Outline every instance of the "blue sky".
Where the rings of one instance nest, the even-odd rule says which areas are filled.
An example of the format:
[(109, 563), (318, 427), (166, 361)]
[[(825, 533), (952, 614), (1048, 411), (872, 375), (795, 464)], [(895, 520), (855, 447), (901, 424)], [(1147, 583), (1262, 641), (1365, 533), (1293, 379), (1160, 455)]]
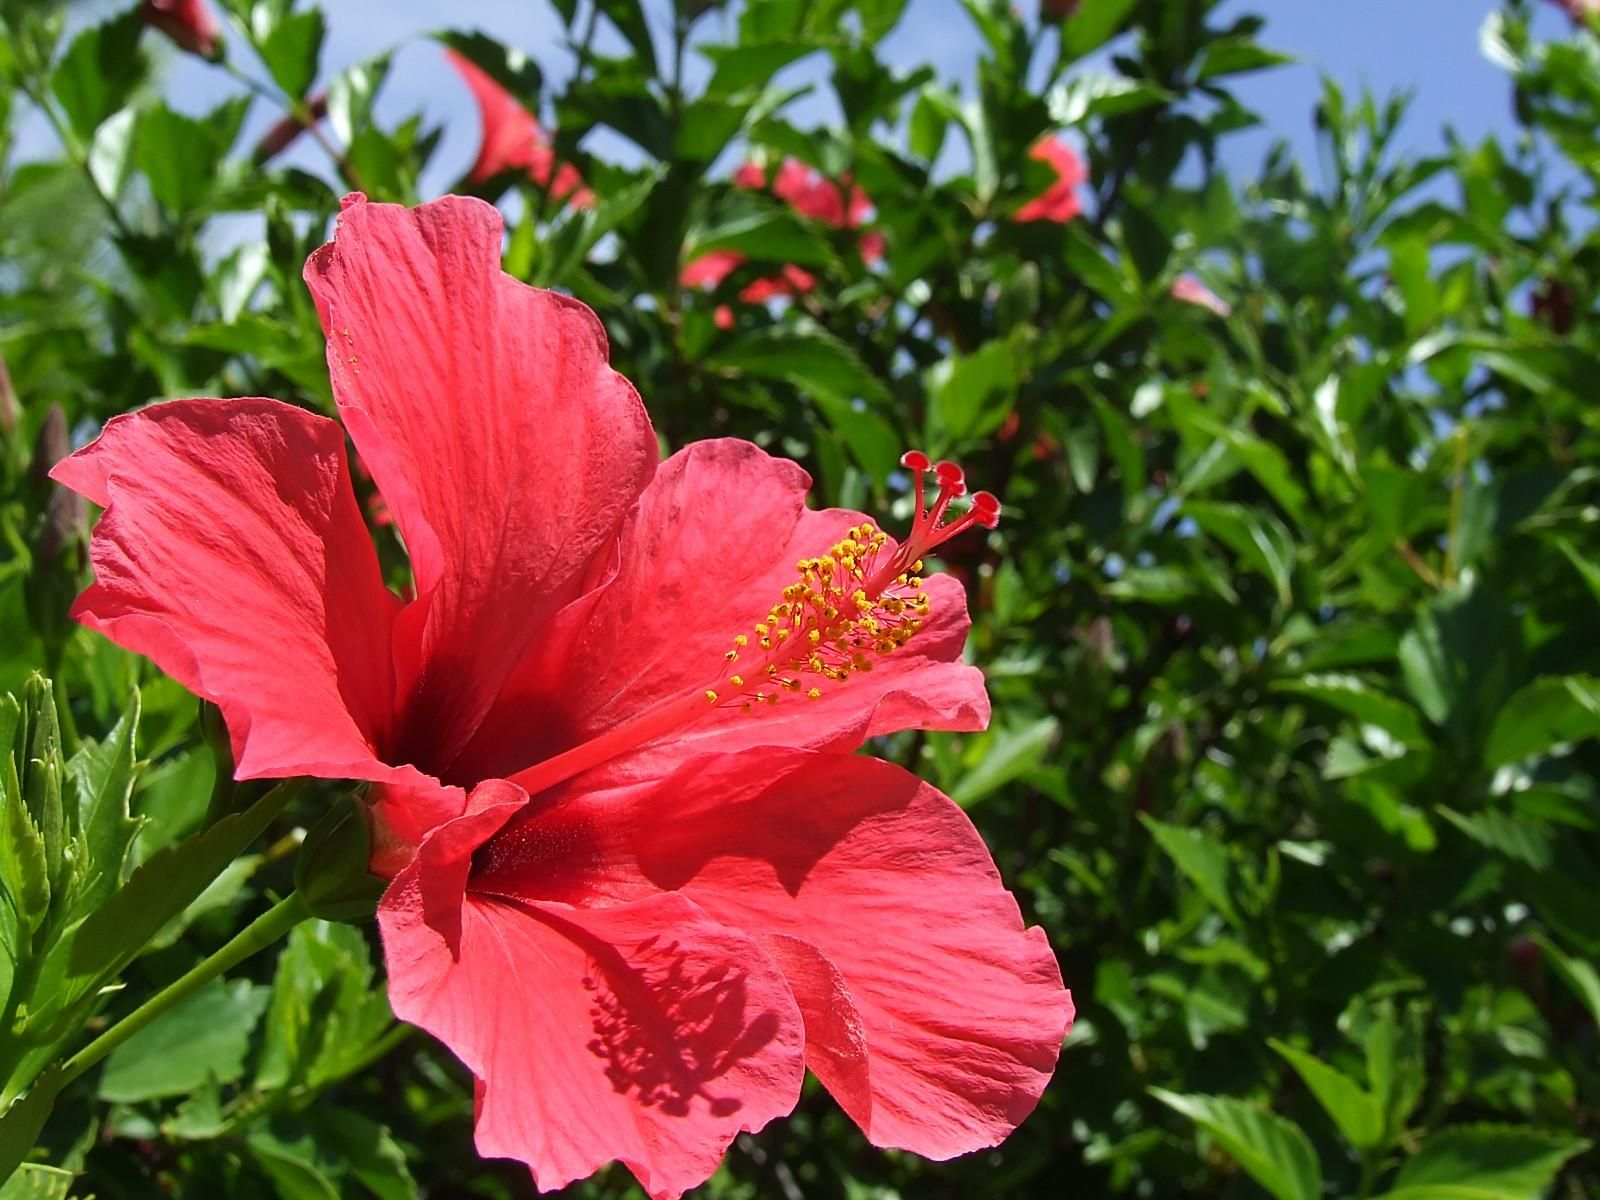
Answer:
[[(1239, 97), (1262, 116), (1265, 129), (1233, 137), (1225, 161), (1239, 175), (1253, 172), (1272, 137), (1288, 136), (1303, 159), (1313, 155), (1311, 117), (1322, 73), (1329, 73), (1351, 93), (1364, 84), (1383, 94), (1400, 87), (1417, 93), (1403, 142), (1417, 151), (1440, 147), (1447, 123), (1469, 141), (1512, 131), (1509, 83), (1478, 49), (1478, 32), (1494, 0), (1228, 0), (1221, 10), (1225, 19), (1257, 11), (1268, 18), (1262, 41), (1298, 57), (1298, 64), (1234, 81)], [(447, 7), (434, 0), (324, 0), (330, 31), (323, 58), (323, 77), (448, 22), (462, 29), (478, 28), (533, 55), (553, 81), (572, 70), (555, 13), (543, 0), (457, 0)], [(379, 119), (391, 122), (420, 109), (446, 127), (438, 166), (424, 182), (436, 188), (459, 176), (473, 158), (477, 140), (477, 116), (466, 90), (430, 42), (404, 45), (378, 107)], [(904, 19), (885, 43), (885, 54), (899, 67), (928, 62), (949, 82), (970, 81), (977, 43), (957, 0), (911, 0)], [(194, 112), (206, 109), (234, 86), (222, 72), (187, 56), (173, 55), (168, 66), (176, 106)], [(1550, 4), (1540, 3), (1537, 30), (1549, 37), (1563, 36), (1567, 20)], [(794, 114), (802, 122), (828, 119), (832, 103), (812, 98)], [(306, 165), (320, 169), (313, 146), (303, 145), (295, 156)], [(625, 153), (602, 137), (590, 147), (599, 154)], [(798, 79), (815, 78), (816, 68), (802, 64), (790, 72)], [(670, 0), (645, 0), (647, 9), (665, 9)], [(721, 16), (712, 14), (702, 27), (713, 33)], [(84, 7), (106, 11), (121, 6), (109, 2)], [(1036, 0), (1018, 0), (1026, 12), (1035, 8)], [(271, 118), (264, 111), (256, 119), (263, 126)]]

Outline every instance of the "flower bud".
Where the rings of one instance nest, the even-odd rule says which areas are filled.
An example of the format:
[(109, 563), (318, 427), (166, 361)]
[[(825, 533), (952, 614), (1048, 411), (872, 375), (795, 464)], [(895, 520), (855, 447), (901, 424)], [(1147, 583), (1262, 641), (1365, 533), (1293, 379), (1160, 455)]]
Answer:
[(387, 884), (367, 871), (372, 845), (371, 820), (364, 804), (352, 793), (341, 797), (307, 834), (297, 861), (294, 886), (313, 915), (327, 920), (358, 924), (370, 918)]
[(183, 50), (215, 62), (223, 58), (224, 44), (214, 17), (200, 0), (145, 0), (140, 10), (140, 18), (148, 25), (159, 30)]
[(320, 91), (304, 100), (304, 114), (292, 113), (279, 120), (262, 136), (252, 152), (252, 161), (258, 165), (266, 163), (284, 150), (314, 123), (326, 118), (328, 107), (327, 91)]
[(59, 404), (52, 404), (38, 433), (29, 467), (29, 482), (36, 489), (41, 491), (49, 487), (49, 471), (71, 452), (71, 445), (64, 412)]

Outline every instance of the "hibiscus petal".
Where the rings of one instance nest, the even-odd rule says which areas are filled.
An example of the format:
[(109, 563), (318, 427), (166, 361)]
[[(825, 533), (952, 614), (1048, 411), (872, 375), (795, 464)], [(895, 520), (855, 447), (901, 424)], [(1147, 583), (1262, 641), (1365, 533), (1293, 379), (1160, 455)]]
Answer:
[(735, 251), (723, 250), (710, 250), (698, 256), (685, 265), (680, 276), (680, 285), (686, 288), (698, 287), (715, 288), (745, 261), (745, 256)]
[(306, 775), (335, 778), (412, 779), (415, 773), (386, 767), (377, 760), (390, 724), (393, 681), (390, 634), (399, 602), (383, 587), (373, 546), (353, 495), (341, 429), (332, 421), (270, 399), (171, 401), (110, 420), (98, 440), (56, 466), (51, 477), (107, 509), (94, 531), (91, 554), (97, 578), (72, 608), (74, 617), (125, 648), (153, 659), (168, 674), (221, 708), (230, 732), (238, 779)]
[[(710, 1177), (732, 1139), (790, 1111), (800, 1095), (803, 1035), (801, 1017), (782, 974), (755, 941), (715, 923), (684, 897), (663, 895), (595, 911), (468, 892), (460, 901), (457, 942), (439, 931), (425, 894), (437, 896), (442, 863), (469, 861), (471, 844), (499, 815), (492, 803), (483, 813), (440, 828), (386, 894), (379, 911), (395, 1012), (444, 1041), (480, 1080), (476, 1140), (481, 1154), (523, 1160), (543, 1191), (558, 1188), (620, 1158), (653, 1197), (676, 1197)], [(429, 846), (449, 841), (436, 855)]]
[[(555, 623), (503, 691), (502, 699), (452, 773), (459, 779), (509, 774), (624, 723), (652, 706), (688, 691), (720, 687), (733, 667), (724, 660), (736, 634), (749, 633), (796, 578), (795, 560), (823, 553), (864, 516), (848, 510), (806, 510), (810, 478), (794, 463), (768, 455), (748, 441), (724, 439), (696, 442), (664, 462), (641, 497), (620, 538), (615, 577)], [(733, 708), (709, 710), (631, 760), (630, 770), (663, 773), (696, 748), (726, 750), (758, 745), (857, 747), (868, 736), (908, 728), (970, 730), (984, 727), (990, 711), (981, 672), (960, 662), (968, 625), (964, 592), (952, 578), (928, 579), (932, 608), (928, 624), (904, 647), (842, 685), (825, 685), (820, 701), (790, 698), (752, 718)]]
[[(935, 789), (895, 766), (863, 757), (765, 750), (696, 760), (657, 785), (575, 795), (509, 827), (481, 851), (475, 889), (585, 901), (585, 894), (628, 895), (626, 879), (687, 896), (719, 923), (758, 937), (786, 973), (806, 1020), (807, 1063), (874, 1143), (941, 1159), (999, 1143), (1031, 1112), (1050, 1078), (1074, 1009), (1042, 929), (1025, 929), (1015, 901), (1004, 888), (981, 838), (961, 810)], [(559, 842), (560, 856), (540, 853)]]
[(338, 406), (411, 551), (419, 599), (401, 618), (400, 687), (407, 714), (402, 740), (418, 764), (436, 771), (454, 756), (486, 711), (509, 670), (551, 615), (577, 593), (597, 551), (609, 546), (624, 515), (655, 467), (657, 444), (637, 393), (608, 366), (605, 333), (590, 309), (569, 297), (524, 286), (500, 271), (502, 219), (492, 205), (453, 196), (411, 210), (348, 197), (334, 240), (311, 256), (305, 272), (329, 341), (328, 360)]

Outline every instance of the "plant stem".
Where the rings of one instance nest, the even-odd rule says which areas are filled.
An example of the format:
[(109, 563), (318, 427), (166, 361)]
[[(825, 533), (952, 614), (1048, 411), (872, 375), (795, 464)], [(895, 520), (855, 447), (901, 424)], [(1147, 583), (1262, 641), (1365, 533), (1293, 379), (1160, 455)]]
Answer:
[(277, 941), (311, 915), (299, 893), (291, 892), (222, 947), (136, 1009), (66, 1061), (62, 1073), (62, 1084), (75, 1079), (108, 1054), (162, 1015), (234, 966)]

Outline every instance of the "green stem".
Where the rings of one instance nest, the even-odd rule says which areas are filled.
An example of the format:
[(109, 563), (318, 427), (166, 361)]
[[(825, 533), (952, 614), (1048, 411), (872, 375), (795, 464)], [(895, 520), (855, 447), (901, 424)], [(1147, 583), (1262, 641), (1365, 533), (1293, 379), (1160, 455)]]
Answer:
[(1453, 469), (1443, 571), (1443, 579), (1446, 585), (1455, 583), (1459, 563), (1460, 531), (1467, 470), (1467, 426), (1463, 424), (1457, 427), (1452, 439)]
[(1371, 1195), (1376, 1179), (1380, 1162), (1379, 1155), (1375, 1151), (1367, 1150), (1361, 1152), (1360, 1180), (1358, 1186), (1358, 1194), (1359, 1200), (1367, 1200)]
[(299, 893), (291, 892), (218, 950), (107, 1030), (67, 1061), (63, 1066), (61, 1080), (64, 1084), (74, 1080), (116, 1048), (205, 985), (247, 958), (273, 944), (311, 915)]

